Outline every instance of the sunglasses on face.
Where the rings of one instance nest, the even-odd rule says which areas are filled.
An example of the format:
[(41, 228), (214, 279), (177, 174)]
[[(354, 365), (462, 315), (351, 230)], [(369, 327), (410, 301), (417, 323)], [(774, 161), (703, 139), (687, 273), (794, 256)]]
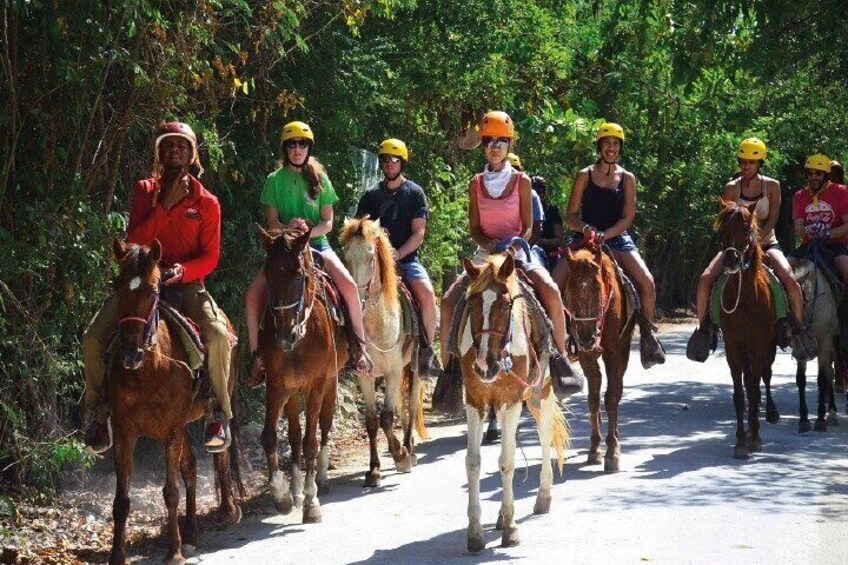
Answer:
[(387, 155), (381, 155), (379, 158), (379, 162), (382, 164), (396, 164), (400, 162), (401, 158), (397, 156)]
[(290, 139), (285, 142), (284, 145), (287, 149), (291, 149), (296, 147), (301, 148), (308, 148), (311, 143), (308, 139)]
[(492, 149), (496, 148), (502, 150), (506, 150), (510, 143), (510, 139), (501, 137), (499, 138), (494, 138), (484, 137), (482, 140), (483, 147), (487, 149)]
[(825, 173), (823, 171), (815, 170), (807, 170), (806, 172), (806, 176), (809, 177), (819, 177), (824, 176)]

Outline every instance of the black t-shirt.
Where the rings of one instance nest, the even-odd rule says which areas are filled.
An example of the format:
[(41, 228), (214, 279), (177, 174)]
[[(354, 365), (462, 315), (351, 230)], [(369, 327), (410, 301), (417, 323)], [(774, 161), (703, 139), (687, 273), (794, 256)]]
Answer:
[[(412, 220), (419, 218), (428, 218), (429, 215), (425, 193), (419, 185), (407, 179), (396, 191), (390, 191), (385, 188), (385, 182), (381, 182), (368, 190), (362, 195), (357, 208), (357, 217), (368, 215), (375, 220), (379, 218), (381, 226), (388, 231), (391, 244), (395, 249), (399, 249), (410, 238), (412, 231)], [(403, 262), (417, 257), (417, 250), (403, 258)]]
[(557, 237), (553, 227), (558, 224), (563, 225), (563, 220), (556, 206), (551, 204), (546, 206), (544, 211), (545, 217), (540, 237), (546, 239)]

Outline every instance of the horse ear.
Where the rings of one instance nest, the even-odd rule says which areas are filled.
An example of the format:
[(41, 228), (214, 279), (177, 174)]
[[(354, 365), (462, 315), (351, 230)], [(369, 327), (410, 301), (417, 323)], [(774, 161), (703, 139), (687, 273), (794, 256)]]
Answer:
[(475, 280), (479, 276), (481, 271), (472, 261), (467, 258), (463, 259), (463, 264), (465, 271), (468, 275), (470, 280)]
[(266, 252), (270, 250), (273, 244), (275, 237), (270, 234), (261, 226), (257, 224), (258, 229), (263, 247)]
[(374, 224), (377, 229), (381, 228), (380, 218), (378, 217), (375, 221), (374, 219)]
[(514, 273), (515, 267), (515, 261), (513, 253), (507, 253), (503, 263), (502, 264), (499, 269), (496, 277), (499, 281), (504, 282)]
[(290, 248), (294, 251), (300, 252), (304, 247), (308, 244), (312, 230), (312, 226), (310, 226), (309, 230), (299, 235), (290, 242)]
[(149, 259), (155, 263), (158, 263), (161, 258), (162, 254), (162, 249), (161, 244), (158, 239), (153, 239), (150, 246)]
[(114, 259), (119, 262), (126, 256), (127, 250), (127, 245), (122, 239), (118, 238), (114, 238), (112, 244), (112, 251)]

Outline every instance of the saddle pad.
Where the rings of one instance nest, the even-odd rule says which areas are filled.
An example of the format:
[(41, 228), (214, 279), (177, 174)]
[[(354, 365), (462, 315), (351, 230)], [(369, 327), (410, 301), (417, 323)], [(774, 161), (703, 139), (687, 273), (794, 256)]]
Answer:
[[(787, 296), (779, 280), (770, 268), (764, 267), (767, 274), (768, 279), (775, 305), (775, 316), (776, 320), (785, 319), (789, 312)], [(710, 304), (710, 316), (713, 322), (720, 326), (722, 307), (722, 297), (724, 289), (729, 280), (729, 275), (723, 273), (714, 285), (711, 293)]]
[(419, 310), (411, 292), (404, 282), (399, 280), (398, 283), (399, 292), (398, 296), (402, 315), (402, 329), (405, 334), (412, 336), (419, 337), (421, 334), (419, 319)]
[(325, 298), (325, 304), (333, 320), (337, 325), (341, 326), (345, 325), (346, 316), (343, 313), (344, 305), (342, 301), (338, 290), (331, 276), (321, 267), (316, 264), (315, 271), (319, 278), (319, 288), (322, 292), (321, 293)]
[[(178, 336), (186, 351), (187, 357), (187, 365), (194, 371), (199, 370), (203, 365), (205, 357), (205, 348), (202, 342), (199, 330), (195, 323), (167, 303), (160, 302), (160, 311), (166, 320), (170, 320), (169, 329), (175, 329)], [(231, 346), (235, 336), (230, 333), (230, 340)]]

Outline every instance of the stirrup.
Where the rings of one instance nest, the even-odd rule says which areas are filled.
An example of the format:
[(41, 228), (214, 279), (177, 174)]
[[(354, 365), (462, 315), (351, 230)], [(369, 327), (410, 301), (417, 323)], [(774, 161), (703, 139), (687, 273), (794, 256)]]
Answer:
[(576, 371), (568, 360), (566, 356), (558, 352), (554, 352), (551, 356), (549, 365), (553, 390), (556, 397), (561, 401), (577, 393), (582, 392), (584, 380), (583, 375)]
[(712, 350), (713, 352), (717, 345), (717, 336), (713, 325), (707, 322), (697, 328), (687, 342), (686, 355), (689, 360), (700, 362), (705, 362)]
[(640, 358), (642, 366), (646, 370), (658, 364), (664, 364), (666, 359), (664, 348), (653, 332), (648, 332), (640, 336)]

